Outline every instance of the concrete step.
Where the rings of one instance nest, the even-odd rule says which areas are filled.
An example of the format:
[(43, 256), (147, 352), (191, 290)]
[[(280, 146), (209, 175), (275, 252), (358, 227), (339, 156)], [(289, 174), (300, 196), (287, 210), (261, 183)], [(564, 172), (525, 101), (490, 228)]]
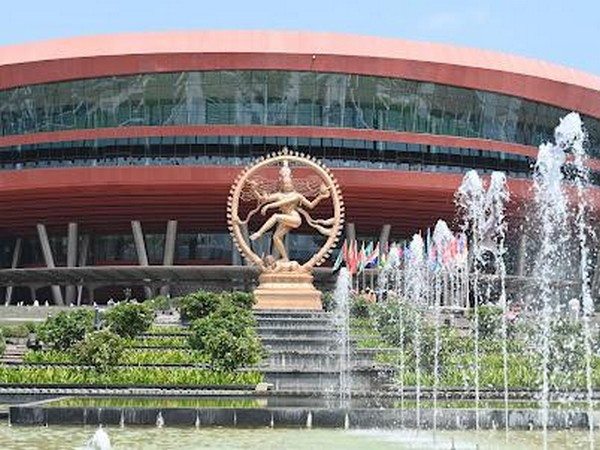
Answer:
[[(339, 368), (341, 355), (336, 347), (329, 350), (271, 350), (264, 362), (267, 367), (291, 368), (323, 370), (333, 370)], [(350, 357), (350, 360), (353, 367), (368, 367), (376, 364), (376, 355), (383, 353), (397, 352), (397, 349), (352, 349)]]
[(298, 318), (292, 317), (283, 317), (279, 318), (275, 317), (256, 317), (257, 324), (259, 328), (264, 327), (270, 327), (293, 328), (301, 326), (302, 327), (325, 327), (332, 326), (332, 320), (327, 317), (308, 318), (302, 317)]
[[(265, 376), (265, 382), (273, 384), (275, 390), (311, 391), (313, 392), (317, 391), (323, 393), (334, 393), (339, 390), (340, 374), (338, 370), (287, 369), (286, 369), (268, 369), (263, 372)], [(392, 379), (394, 372), (391, 368), (385, 367), (371, 367), (367, 368), (355, 368), (350, 373), (350, 383), (352, 391), (382, 391)]]
[(291, 336), (283, 337), (265, 336), (260, 339), (269, 352), (273, 351), (296, 350), (302, 351), (319, 350), (329, 350), (337, 347), (335, 340), (328, 337), (301, 337)]
[(254, 310), (253, 313), (257, 319), (262, 318), (268, 318), (283, 319), (287, 318), (292, 319), (308, 319), (331, 318), (332, 314), (328, 312), (307, 310)]
[(320, 337), (325, 339), (329, 338), (335, 340), (336, 332), (335, 328), (331, 327), (293, 327), (268, 327), (258, 327), (257, 332), (261, 338), (272, 337)]

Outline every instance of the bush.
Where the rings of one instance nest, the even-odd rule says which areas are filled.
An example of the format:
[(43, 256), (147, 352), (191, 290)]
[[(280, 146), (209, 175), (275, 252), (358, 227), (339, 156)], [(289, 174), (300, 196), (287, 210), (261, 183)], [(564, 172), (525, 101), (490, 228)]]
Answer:
[(219, 308), (221, 304), (221, 296), (212, 292), (200, 291), (187, 295), (180, 300), (179, 310), (182, 322), (190, 322), (196, 319), (205, 317)]
[[(482, 305), (477, 308), (478, 314), (478, 325), (479, 337), (482, 339), (492, 339), (500, 337), (502, 322), (502, 316), (503, 312), (501, 307), (494, 305)], [(470, 320), (474, 323), (475, 316), (474, 313), (474, 308), (469, 313)]]
[(255, 303), (255, 299), (253, 293), (238, 291), (227, 293), (223, 293), (224, 300), (230, 303), (234, 306), (249, 310), (253, 307)]
[(201, 352), (215, 369), (232, 371), (239, 367), (256, 364), (261, 358), (263, 354), (262, 346), (255, 332), (255, 321), (250, 311), (231, 305), (224, 305), (216, 311), (203, 318), (197, 319), (192, 323), (189, 344), (192, 349)]
[(322, 306), (324, 311), (329, 312), (334, 310), (335, 306), (334, 298), (331, 292), (324, 292), (322, 295)]
[(152, 324), (154, 319), (154, 311), (148, 304), (140, 303), (127, 302), (121, 303), (111, 308), (105, 315), (106, 324), (113, 332), (122, 337), (134, 337), (148, 330)]
[(168, 311), (170, 308), (170, 302), (168, 297), (161, 295), (144, 301), (144, 304), (149, 306), (155, 311)]
[(362, 296), (355, 296), (351, 298), (350, 311), (350, 316), (357, 318), (368, 318), (370, 315), (370, 303)]
[(4, 336), (2, 332), (2, 330), (0, 330), (0, 357), (2, 357), (3, 356), (6, 349), (6, 345)]
[(90, 309), (77, 309), (70, 312), (59, 312), (56, 316), (48, 317), (44, 323), (39, 327), (38, 331), (40, 339), (54, 350), (68, 350), (75, 344), (83, 339), (86, 333), (92, 331), (94, 327), (94, 321), (95, 311)]
[(73, 348), (76, 362), (83, 364), (88, 364), (93, 366), (100, 372), (105, 372), (118, 363), (124, 349), (123, 339), (108, 329), (104, 329), (86, 334), (85, 338)]

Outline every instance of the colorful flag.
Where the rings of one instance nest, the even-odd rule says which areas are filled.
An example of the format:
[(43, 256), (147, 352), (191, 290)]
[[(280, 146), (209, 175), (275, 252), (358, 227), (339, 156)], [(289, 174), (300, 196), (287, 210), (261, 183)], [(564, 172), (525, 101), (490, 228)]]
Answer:
[[(343, 247), (338, 253), (338, 255), (335, 261), (333, 266), (333, 270), (334, 272), (338, 270), (341, 266), (344, 259), (344, 249)], [(344, 243), (344, 247), (345, 247), (345, 241)]]

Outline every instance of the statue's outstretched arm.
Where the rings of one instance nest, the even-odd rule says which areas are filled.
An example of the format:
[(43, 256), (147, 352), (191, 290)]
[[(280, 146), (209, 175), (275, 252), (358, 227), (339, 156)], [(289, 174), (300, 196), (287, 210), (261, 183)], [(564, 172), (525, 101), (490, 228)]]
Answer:
[(309, 201), (304, 196), (300, 194), (301, 196), (301, 201), (302, 205), (309, 209), (313, 209), (319, 204), (321, 200), (328, 198), (330, 195), (329, 189), (325, 185), (321, 185), (319, 193), (313, 200)]

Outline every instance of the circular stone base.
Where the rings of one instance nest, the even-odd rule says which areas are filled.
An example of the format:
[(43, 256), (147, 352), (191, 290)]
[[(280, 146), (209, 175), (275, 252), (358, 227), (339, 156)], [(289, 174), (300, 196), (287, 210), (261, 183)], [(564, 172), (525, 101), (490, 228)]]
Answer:
[(259, 286), (255, 289), (254, 294), (256, 300), (255, 309), (288, 309), (311, 310), (322, 310), (321, 292), (314, 287), (312, 274), (303, 272), (269, 272), (263, 273), (259, 276)]

